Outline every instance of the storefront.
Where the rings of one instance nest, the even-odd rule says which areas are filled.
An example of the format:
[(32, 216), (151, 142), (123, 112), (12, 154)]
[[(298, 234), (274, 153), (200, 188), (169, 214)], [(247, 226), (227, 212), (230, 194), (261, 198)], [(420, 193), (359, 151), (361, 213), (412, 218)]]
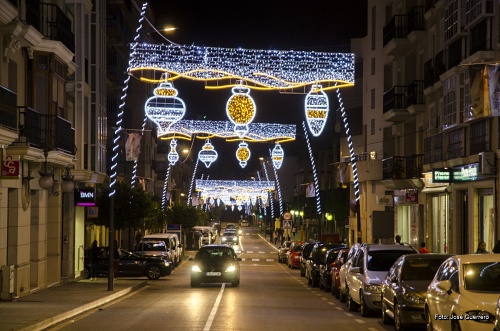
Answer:
[(394, 190), (395, 221), (394, 229), (396, 234), (401, 236), (401, 241), (410, 244), (414, 247), (418, 248), (423, 236), (420, 230), (422, 227), (422, 219), (421, 206), (418, 202), (418, 189), (404, 189), (402, 190)]

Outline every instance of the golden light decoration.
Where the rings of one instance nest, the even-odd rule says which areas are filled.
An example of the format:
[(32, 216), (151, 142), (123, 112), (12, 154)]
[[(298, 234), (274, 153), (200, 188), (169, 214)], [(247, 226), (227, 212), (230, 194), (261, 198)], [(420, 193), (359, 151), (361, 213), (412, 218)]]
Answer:
[(311, 91), (306, 95), (305, 102), (305, 113), (309, 129), (314, 136), (319, 136), (323, 130), (325, 126), (328, 115), (329, 109), (329, 102), (328, 98), (326, 94), (322, 89), (321, 85), (317, 84), (312, 86)]
[(172, 139), (170, 143), (171, 150), (170, 151), (168, 154), (168, 160), (172, 166), (179, 160), (179, 155), (176, 150), (177, 142), (175, 139)]
[(284, 157), (284, 152), (280, 144), (278, 143), (277, 142), (274, 148), (271, 153), (272, 159), (273, 164), (276, 169), (280, 169), (282, 165)]
[(174, 123), (182, 119), (186, 111), (186, 107), (184, 101), (177, 96), (178, 92), (170, 82), (162, 82), (154, 90), (154, 96), (148, 99), (145, 104), (145, 110), (146, 116), (158, 126), (158, 136), (166, 134), (170, 126)]
[(229, 99), (226, 106), (226, 112), (230, 121), (235, 125), (234, 132), (242, 139), (249, 130), (248, 124), (252, 122), (255, 116), (256, 112), (256, 106), (253, 98), (249, 96), (250, 89), (242, 85), (231, 88), (233, 95)]
[(218, 157), (218, 154), (213, 145), (211, 144), (209, 139), (206, 139), (206, 141), (204, 145), (200, 151), (198, 155), (198, 158), (204, 163), (207, 168), (209, 168), (212, 162), (216, 161)]
[(239, 147), (236, 152), (236, 156), (239, 162), (241, 167), (243, 168), (247, 165), (247, 161), (249, 160), (251, 153), (246, 142), (242, 141), (239, 145)]

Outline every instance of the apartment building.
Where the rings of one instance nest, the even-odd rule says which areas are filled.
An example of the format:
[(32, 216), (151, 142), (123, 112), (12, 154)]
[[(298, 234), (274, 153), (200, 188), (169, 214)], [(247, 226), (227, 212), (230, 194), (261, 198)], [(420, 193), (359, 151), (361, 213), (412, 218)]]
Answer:
[[(498, 123), (498, 82), (496, 75), (499, 58), (499, 2), (490, 0), (390, 1), (381, 0), (368, 2), (368, 29), (366, 38), (353, 40), (353, 48), (358, 57), (363, 59), (363, 131), (354, 144), (360, 185), (360, 229), (351, 216), (352, 231), (362, 231), (363, 241), (371, 242), (376, 239), (390, 240), (398, 233), (404, 241), (416, 246), (424, 240), (431, 251), (445, 253), (473, 253), (480, 241), (485, 241), (490, 249), (500, 236), (497, 218), (498, 188), (497, 152), (499, 144)], [(346, 158), (347, 142), (343, 141), (342, 157)]]

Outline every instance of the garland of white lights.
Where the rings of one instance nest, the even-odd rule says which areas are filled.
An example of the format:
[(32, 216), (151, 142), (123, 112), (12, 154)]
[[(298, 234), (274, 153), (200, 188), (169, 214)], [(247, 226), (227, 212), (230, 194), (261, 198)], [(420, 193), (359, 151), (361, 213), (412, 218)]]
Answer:
[[(110, 191), (109, 196), (112, 197), (116, 192), (115, 186), (117, 179), (117, 170), (119, 151), (119, 147), (120, 133), (122, 129), (121, 125), (123, 120), (122, 119), (124, 113), (125, 101), (127, 94), (128, 86), (129, 88), (130, 75), (125, 75), (124, 86), (122, 90), (121, 102), (122, 102), (119, 106), (119, 111), (117, 115), (116, 126), (116, 130), (114, 131), (113, 148), (113, 155), (111, 159)], [(140, 35), (140, 31), (142, 27), (142, 22), (144, 19), (147, 6), (147, 2), (145, 2), (142, 7), (141, 10), (138, 29), (137, 27), (136, 31), (137, 33), (134, 39), (134, 41), (131, 45), (131, 49), (129, 57), (129, 65), (127, 69), (127, 73), (130, 73), (133, 66), (134, 58), (135, 58), (138, 44), (138, 40)]]
[(329, 102), (328, 97), (325, 92), (321, 90), (322, 86), (314, 84), (316, 85), (312, 85), (311, 91), (306, 95), (305, 102), (305, 113), (307, 122), (309, 129), (314, 136), (319, 136), (322, 132), (326, 124), (326, 121), (328, 117), (329, 107)]
[[(134, 161), (131, 183), (132, 188), (136, 187), (135, 186), (137, 176), (138, 160), (138, 156)], [(144, 137), (145, 126), (146, 126), (147, 121), (147, 117), (146, 115), (143, 121), (141, 132), (141, 136)]]
[[(190, 140), (193, 135), (203, 139), (215, 136), (229, 140), (237, 141), (242, 139), (234, 132), (236, 126), (229, 121), (209, 121), (187, 120), (180, 120), (168, 126), (168, 130), (158, 127), (157, 137), (167, 136), (166, 137), (174, 136)], [(242, 138), (247, 141), (263, 142), (274, 141), (283, 142), (295, 140), (296, 134), (296, 126), (291, 124), (263, 123), (250, 123), (248, 126), (248, 131)]]
[(162, 209), (165, 209), (166, 205), (166, 199), (168, 182), (170, 174), (171, 165), (169, 163), (169, 167), (168, 165), (166, 176), (163, 187), (162, 204)]
[(195, 164), (192, 177), (191, 180), (190, 186), (189, 190), (188, 201), (187, 205), (189, 206), (191, 202), (191, 195), (193, 191), (194, 181), (197, 169), (197, 168), (199, 161), (199, 157), (198, 157), (195, 163)]
[[(274, 200), (271, 194), (273, 193), (271, 192), (269, 192), (268, 195), (268, 199), (271, 209), (271, 217), (274, 218)], [(265, 175), (267, 181), (269, 181), (269, 179), (266, 166), (265, 167), (265, 162), (263, 162), (263, 166)], [(272, 221), (274, 221), (273, 219)]]
[[(283, 215), (283, 205), (281, 192), (278, 175), (276, 166), (275, 166), (274, 162), (272, 163), (276, 181), (276, 186), (277, 186), (279, 202), (280, 210), (280, 216)], [(272, 157), (272, 152), (270, 149), (271, 159)]]
[[(239, 79), (252, 84), (254, 89), (274, 89), (281, 90), (301, 88), (307, 85), (322, 84), (324, 90), (333, 89), (333, 83), (337, 81), (337, 87), (354, 86), (354, 53), (335, 53), (311, 52), (288, 50), (267, 50), (239, 49), (177, 45), (153, 44), (143, 43), (137, 49), (137, 55), (133, 58), (132, 71), (138, 75), (144, 75), (141, 79), (148, 80), (147, 70), (167, 72), (174, 77), (180, 77), (213, 83), (212, 87), (207, 84), (206, 88), (224, 88), (240, 85)], [(228, 80), (228, 84), (222, 84), (219, 80)]]
[[(258, 211), (260, 214), (260, 210), (261, 208), (263, 203), (262, 198), (261, 196), (260, 198), (260, 203), (258, 205)], [(257, 174), (258, 180), (261, 181), (260, 171), (258, 171)], [(267, 216), (267, 211), (265, 207), (265, 206), (263, 207), (264, 211), (264, 216)]]
[(352, 169), (353, 173), (353, 178), (355, 199), (358, 204), (360, 198), (359, 179), (358, 179), (356, 159), (353, 146), (352, 140), (352, 136), (350, 133), (347, 117), (344, 106), (342, 98), (339, 89), (336, 90), (340, 106), (342, 120), (343, 120), (348, 142), (350, 156)]
[(316, 206), (317, 214), (321, 214), (321, 210), (320, 195), (318, 178), (313, 155), (312, 150), (309, 139), (306, 126), (305, 121), (302, 122), (306, 140), (312, 167), (314, 180), (315, 188), (316, 202)]

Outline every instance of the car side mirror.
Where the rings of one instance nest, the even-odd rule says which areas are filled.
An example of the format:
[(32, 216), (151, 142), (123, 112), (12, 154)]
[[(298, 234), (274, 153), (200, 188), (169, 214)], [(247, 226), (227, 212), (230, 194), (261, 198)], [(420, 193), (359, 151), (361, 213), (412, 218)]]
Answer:
[(351, 267), (349, 270), (349, 272), (356, 273), (361, 273), (361, 268), (359, 267)]
[(194, 261), (194, 259), (195, 258), (191, 257), (187, 259), (190, 261)]
[(238, 261), (242, 261), (242, 258), (238, 257), (237, 260)]
[(452, 286), (451, 281), (447, 280), (443, 280), (436, 284), (437, 288), (448, 293), (449, 294), (451, 294), (451, 288)]

